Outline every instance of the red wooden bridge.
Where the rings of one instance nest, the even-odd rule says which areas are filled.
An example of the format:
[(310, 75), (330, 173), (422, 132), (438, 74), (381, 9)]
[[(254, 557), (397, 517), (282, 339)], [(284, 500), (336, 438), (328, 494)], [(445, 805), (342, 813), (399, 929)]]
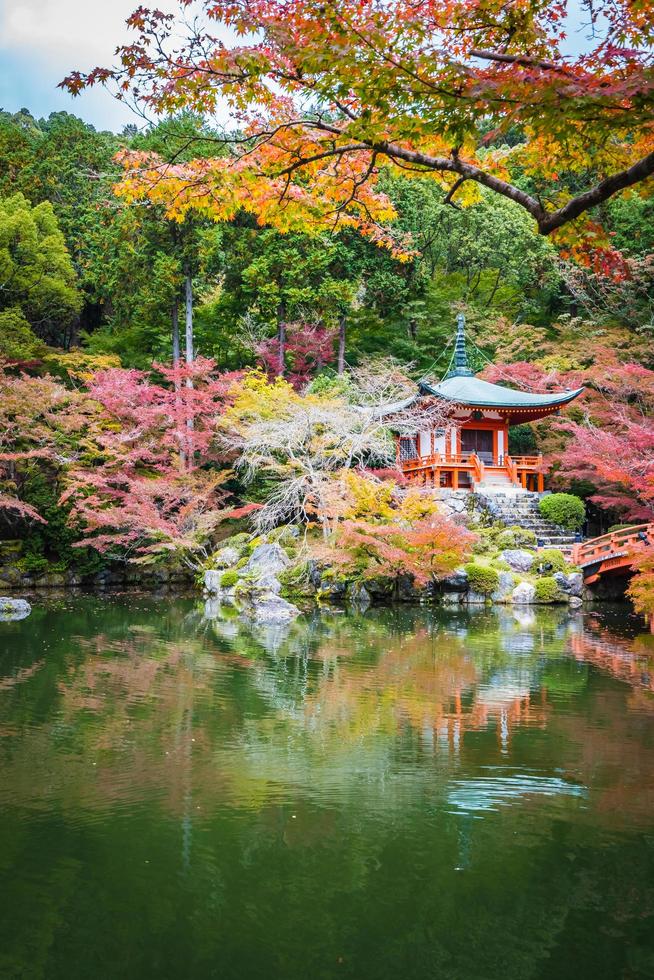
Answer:
[(585, 584), (590, 585), (607, 575), (623, 575), (630, 574), (632, 570), (632, 555), (634, 547), (646, 543), (654, 545), (654, 522), (625, 528), (594, 538), (572, 547), (572, 562), (582, 569)]

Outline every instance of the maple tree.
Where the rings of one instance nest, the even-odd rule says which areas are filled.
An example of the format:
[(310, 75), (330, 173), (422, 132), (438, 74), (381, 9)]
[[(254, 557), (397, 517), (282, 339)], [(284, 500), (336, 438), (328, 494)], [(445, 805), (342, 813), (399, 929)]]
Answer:
[(342, 519), (335, 527), (332, 543), (319, 549), (317, 553), (341, 573), (369, 579), (374, 578), (397, 578), (403, 575), (411, 576), (419, 586), (451, 574), (469, 555), (476, 535), (440, 511), (437, 502), (429, 495), (415, 490), (401, 491), (392, 483), (380, 483), (369, 476), (350, 472), (343, 478)]
[(43, 523), (43, 518), (37, 509), (22, 499), (21, 490), (26, 465), (38, 461), (42, 466), (57, 469), (75, 460), (83, 449), (83, 434), (93, 426), (97, 409), (84, 393), (68, 389), (57, 379), (51, 376), (31, 377), (24, 373), (13, 374), (0, 364), (0, 511), (7, 520), (15, 517)]
[[(625, 0), (582, 0), (582, 9), (592, 27), (592, 38), (581, 53), (566, 54), (565, 39), (571, 3), (491, 0), (394, 0), (333, 0), (203, 0), (200, 17), (185, 25), (158, 10), (139, 7), (127, 21), (137, 40), (118, 49), (118, 65), (70, 74), (61, 84), (74, 94), (97, 83), (113, 86), (119, 98), (134, 100), (141, 109), (164, 115), (186, 109), (205, 115), (228, 109), (236, 131), (224, 137), (232, 152), (223, 159), (166, 164), (150, 153), (126, 153), (122, 193), (163, 202), (175, 217), (196, 209), (219, 219), (230, 219), (242, 208), (283, 231), (350, 225), (400, 251), (407, 249), (379, 226), (395, 214), (390, 199), (377, 186), (381, 168), (434, 177), (443, 185), (446, 201), (471, 202), (481, 185), (525, 208), (544, 235), (557, 231), (622, 190), (639, 184), (654, 172), (651, 103), (654, 74), (648, 55), (654, 32), (654, 12), (650, 4)], [(568, 174), (586, 188), (578, 192), (559, 178)], [(192, 1), (179, 0), (183, 12)]]
[(89, 396), (102, 407), (103, 420), (94, 433), (94, 453), (91, 461), (81, 461), (67, 473), (68, 488), (61, 501), (73, 504), (72, 519), (80, 530), (80, 543), (108, 555), (142, 563), (154, 562), (166, 555), (175, 555), (194, 569), (208, 556), (215, 530), (225, 519), (247, 515), (254, 507), (227, 508), (229, 495), (223, 486), (230, 475), (216, 440), (218, 418), (228, 404), (236, 375), (216, 375), (213, 362), (199, 358), (190, 365), (180, 363), (173, 367), (155, 366), (164, 384), (142, 371), (116, 368), (98, 372), (88, 383)]
[(633, 562), (636, 573), (629, 583), (628, 594), (632, 600), (637, 612), (648, 617), (654, 622), (654, 547), (650, 544), (642, 544), (633, 551)]
[(547, 368), (542, 364), (522, 362), (492, 365), (484, 374), (491, 381), (511, 382), (520, 388), (536, 391), (572, 389), (585, 385), (586, 390), (577, 403), (564, 410), (561, 420), (547, 423), (553, 434), (549, 440), (547, 462), (555, 466), (554, 477), (558, 482), (583, 481), (596, 488), (589, 498), (604, 509), (613, 510), (630, 519), (649, 520), (654, 514), (654, 372), (639, 363), (621, 361), (617, 351), (597, 344), (588, 358), (593, 363), (564, 372), (554, 366)]
[[(295, 389), (300, 389), (307, 384), (313, 373), (334, 361), (334, 349), (335, 331), (323, 325), (299, 322), (284, 324), (283, 343), (280, 343), (280, 337), (266, 339), (256, 344), (255, 351), (261, 365), (271, 379), (278, 375), (286, 376)], [(286, 361), (290, 361), (290, 370), (286, 370)]]

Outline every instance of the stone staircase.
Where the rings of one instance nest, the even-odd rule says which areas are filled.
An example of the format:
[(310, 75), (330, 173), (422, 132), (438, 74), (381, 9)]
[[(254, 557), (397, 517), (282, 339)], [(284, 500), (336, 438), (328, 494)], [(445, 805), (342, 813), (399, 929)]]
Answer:
[(494, 490), (509, 489), (514, 488), (514, 485), (509, 478), (508, 474), (499, 470), (494, 471), (487, 469), (484, 474), (483, 483), (476, 485), (482, 493), (485, 487)]
[(569, 555), (576, 539), (573, 533), (543, 518), (539, 511), (539, 494), (513, 489), (503, 493), (499, 486), (485, 495), (483, 486), (476, 489), (477, 497), (483, 498), (484, 504), (493, 518), (509, 526), (518, 526), (533, 531), (537, 538), (539, 546), (558, 549)]

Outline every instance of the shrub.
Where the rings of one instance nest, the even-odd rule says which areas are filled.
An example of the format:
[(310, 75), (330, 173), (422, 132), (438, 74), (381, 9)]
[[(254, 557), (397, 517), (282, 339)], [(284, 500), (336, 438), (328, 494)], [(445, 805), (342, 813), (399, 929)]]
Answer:
[(537, 537), (533, 531), (516, 526), (511, 526), (500, 532), (497, 538), (497, 544), (500, 549), (523, 548), (521, 547), (535, 548), (537, 544)]
[(541, 515), (546, 519), (564, 528), (571, 530), (578, 530), (585, 521), (585, 505), (581, 499), (571, 494), (563, 493), (555, 493), (545, 497), (540, 501), (539, 508)]
[(27, 471), (21, 490), (21, 498), (36, 509), (47, 523), (31, 526), (25, 535), (23, 560), (25, 570), (36, 574), (64, 570), (71, 567), (82, 576), (95, 574), (106, 566), (106, 560), (93, 550), (74, 546), (79, 537), (78, 531), (69, 525), (70, 506), (60, 504), (59, 499), (62, 487), (58, 486), (55, 472), (40, 470), (33, 466)]
[(497, 571), (493, 568), (472, 562), (465, 565), (464, 568), (467, 574), (469, 586), (472, 591), (485, 595), (490, 595), (499, 587), (499, 576)]
[(231, 569), (223, 573), (220, 580), (220, 584), (222, 588), (227, 589), (234, 587), (239, 579), (239, 574), (235, 569)]
[(283, 594), (309, 594), (315, 591), (312, 587), (311, 582), (311, 563), (305, 560), (280, 571), (277, 577), (282, 587)]
[(553, 603), (561, 601), (563, 598), (556, 581), (551, 575), (538, 579), (535, 585), (535, 598), (538, 603)]
[(478, 530), (478, 537), (473, 543), (472, 548), (473, 554), (491, 554), (497, 550), (498, 529), (494, 528), (482, 528)]
[(550, 575), (555, 572), (567, 572), (567, 563), (565, 557), (561, 551), (557, 549), (544, 549), (537, 554), (535, 565), (538, 568), (542, 568), (541, 574)]

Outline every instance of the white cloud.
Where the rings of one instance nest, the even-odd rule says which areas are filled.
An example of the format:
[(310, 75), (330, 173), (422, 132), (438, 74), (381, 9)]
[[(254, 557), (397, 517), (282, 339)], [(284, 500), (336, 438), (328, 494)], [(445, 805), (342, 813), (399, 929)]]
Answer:
[[(127, 107), (118, 103), (105, 91), (94, 90), (75, 99), (56, 88), (62, 78), (75, 69), (86, 71), (98, 64), (111, 65), (116, 47), (129, 41), (133, 35), (126, 29), (125, 20), (138, 5), (139, 0), (6, 0), (0, 0), (0, 105), (13, 112), (25, 105), (37, 116), (64, 109), (79, 115), (98, 126), (119, 128), (126, 123), (139, 121)], [(157, 7), (173, 12), (179, 9), (175, 0), (157, 0)]]
[[(112, 0), (111, 4), (102, 0), (87, 0), (83, 4), (76, 0), (0, 0), (0, 45), (11, 50), (24, 49), (42, 52), (57, 60), (75, 55), (84, 61), (95, 58), (105, 62), (110, 58), (115, 47), (129, 38), (125, 20), (138, 4), (135, 0)], [(161, 9), (178, 10), (174, 0), (157, 4)]]

